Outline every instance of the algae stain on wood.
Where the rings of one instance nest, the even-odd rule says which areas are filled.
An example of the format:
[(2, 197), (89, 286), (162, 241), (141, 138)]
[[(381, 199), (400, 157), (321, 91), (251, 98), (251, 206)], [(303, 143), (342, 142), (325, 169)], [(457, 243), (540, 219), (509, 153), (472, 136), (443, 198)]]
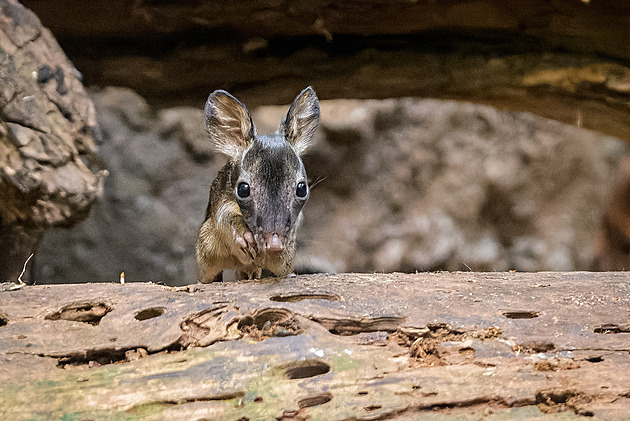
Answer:
[[(624, 333), (593, 333), (594, 326), (625, 325), (630, 304), (630, 274), (440, 274), (396, 275), (369, 275), (369, 281), (349, 283), (337, 277), (316, 275), (265, 283), (206, 285), (171, 303), (166, 299), (176, 293), (157, 286), (126, 285), (124, 290), (103, 285), (67, 285), (0, 293), (0, 310), (12, 317), (0, 330), (0, 410), (7, 420), (81, 419), (108, 420), (214, 419), (218, 420), (302, 418), (329, 420), (435, 416), (434, 420), (476, 417), (492, 421), (545, 412), (544, 419), (577, 419), (578, 414), (603, 414), (600, 418), (611, 419), (611, 411), (630, 410), (630, 358)], [(73, 338), (84, 334), (85, 322), (78, 331), (69, 322), (44, 320), (43, 316), (64, 302), (50, 304), (58, 290), (59, 296), (76, 296), (86, 287), (113, 306), (97, 326), (87, 325), (98, 344), (107, 344), (113, 328), (123, 349), (166, 349), (131, 361), (124, 360), (101, 366), (88, 361), (77, 366), (54, 363), (86, 351), (83, 337)], [(220, 301), (231, 303), (232, 316), (212, 320), (219, 332), (224, 324), (270, 313), (291, 315), (299, 329), (289, 336), (257, 335), (237, 334), (206, 347), (183, 349), (165, 346), (161, 332), (167, 331), (175, 344), (183, 321)], [(62, 336), (67, 343), (62, 352), (47, 342), (44, 330), (36, 352), (57, 357), (42, 357), (16, 339), (20, 327), (33, 329), (41, 321), (60, 324), (49, 332), (58, 336), (60, 326), (69, 328)], [(145, 323), (134, 318), (139, 309), (153, 308), (158, 300), (165, 309), (163, 316), (153, 318), (157, 335), (124, 337), (125, 323)], [(344, 303), (343, 309), (330, 309), (328, 300), (270, 301), (289, 289), (304, 296), (314, 288), (324, 289)], [(531, 307), (532, 285), (549, 284), (535, 302), (539, 317), (524, 319), (504, 317), (503, 313)], [(437, 355), (433, 366), (413, 355), (413, 340), (432, 337)], [(590, 293), (595, 287), (602, 299), (588, 306), (576, 306), (564, 297)], [(328, 326), (359, 319), (367, 332), (332, 333)], [(511, 346), (529, 344), (552, 344), (540, 352), (514, 352)], [(400, 317), (379, 325), (383, 314), (393, 314), (392, 303), (400, 303)], [(567, 396), (566, 402), (538, 401), (542, 390), (552, 390), (544, 396)], [(563, 361), (549, 365), (549, 371), (536, 370), (538, 361)], [(377, 295), (381, 279), (388, 284), (388, 296)], [(476, 301), (460, 300), (471, 290), (480, 298)], [(373, 332), (374, 323), (390, 330)], [(441, 291), (458, 289), (458, 293), (445, 296)], [(130, 304), (130, 291), (141, 291)], [(589, 349), (607, 350), (594, 357)], [(490, 336), (481, 326), (494, 326)]]

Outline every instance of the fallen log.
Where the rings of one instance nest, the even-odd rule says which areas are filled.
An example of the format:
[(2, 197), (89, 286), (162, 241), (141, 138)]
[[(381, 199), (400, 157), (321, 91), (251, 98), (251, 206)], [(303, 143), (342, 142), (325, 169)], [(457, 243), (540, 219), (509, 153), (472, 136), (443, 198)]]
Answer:
[(148, 283), (26, 286), (18, 290), (0, 292), (0, 411), (6, 419), (182, 419), (259, 420), (274, 419), (352, 420), (468, 417), (512, 419), (543, 417), (565, 412), (569, 417), (592, 416), (602, 419), (626, 419), (630, 411), (630, 273), (443, 273), (310, 275), (250, 282), (220, 283), (173, 288)]

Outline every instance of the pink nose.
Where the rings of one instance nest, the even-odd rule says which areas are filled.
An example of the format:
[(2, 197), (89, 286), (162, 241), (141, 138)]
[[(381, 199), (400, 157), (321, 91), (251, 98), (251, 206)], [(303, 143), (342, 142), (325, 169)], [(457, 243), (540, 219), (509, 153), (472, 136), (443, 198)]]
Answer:
[(284, 248), (282, 241), (277, 233), (264, 234), (266, 250), (270, 252), (281, 252)]

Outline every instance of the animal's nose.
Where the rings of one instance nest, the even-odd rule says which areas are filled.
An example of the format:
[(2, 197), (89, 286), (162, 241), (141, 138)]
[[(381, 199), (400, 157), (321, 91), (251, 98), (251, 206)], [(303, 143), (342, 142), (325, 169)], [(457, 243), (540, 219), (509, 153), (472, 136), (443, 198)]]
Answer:
[(280, 237), (277, 233), (267, 233), (269, 234), (264, 234), (265, 246), (266, 251), (271, 252), (280, 252), (284, 249), (284, 245)]

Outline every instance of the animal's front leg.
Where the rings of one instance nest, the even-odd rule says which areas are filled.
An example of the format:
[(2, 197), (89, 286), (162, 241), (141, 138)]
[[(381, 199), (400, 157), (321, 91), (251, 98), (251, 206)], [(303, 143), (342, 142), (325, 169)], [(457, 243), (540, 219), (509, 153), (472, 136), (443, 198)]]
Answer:
[(217, 231), (221, 233), (222, 243), (227, 249), (227, 253), (234, 262), (240, 266), (249, 266), (253, 264), (256, 259), (258, 254), (254, 236), (244, 220), (243, 216), (237, 203), (231, 200), (226, 200), (218, 209), (216, 213)]
[(257, 267), (251, 267), (247, 268), (243, 268), (237, 271), (236, 276), (237, 280), (247, 280), (260, 279), (262, 276), (263, 268)]
[(257, 250), (253, 235), (249, 229), (245, 224), (232, 225), (232, 235), (233, 239), (232, 244), (232, 253), (244, 267), (252, 265), (257, 256)]

